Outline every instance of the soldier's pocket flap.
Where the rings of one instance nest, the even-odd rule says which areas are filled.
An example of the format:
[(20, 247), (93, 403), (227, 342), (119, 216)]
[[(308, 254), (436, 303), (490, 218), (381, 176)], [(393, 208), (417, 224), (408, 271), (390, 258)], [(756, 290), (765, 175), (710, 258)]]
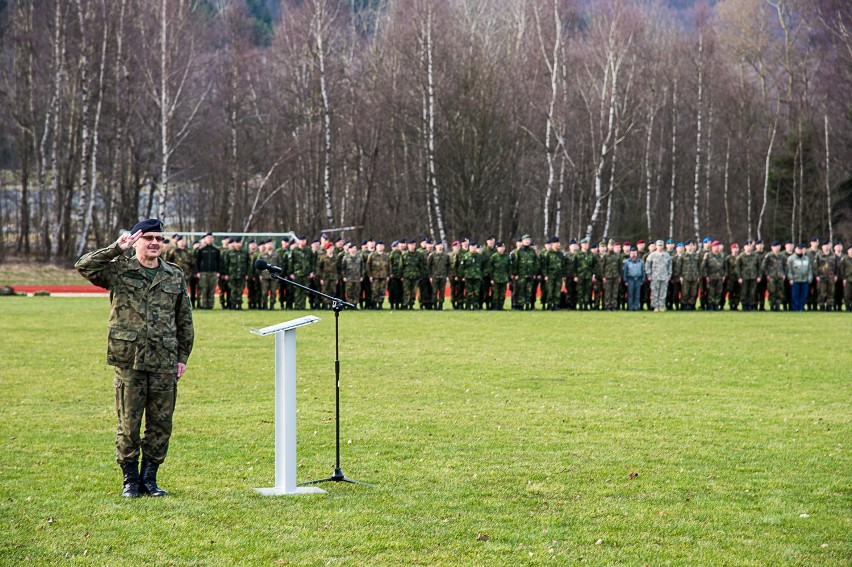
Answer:
[(174, 294), (179, 294), (181, 290), (180, 285), (175, 283), (165, 283), (162, 285), (162, 289), (165, 293)]
[(130, 330), (116, 329), (114, 328), (109, 330), (109, 338), (119, 340), (132, 341), (136, 340), (138, 333), (135, 331)]
[(178, 342), (176, 338), (172, 337), (163, 337), (162, 340), (164, 347), (171, 349), (176, 349), (178, 345)]
[(130, 277), (125, 275), (122, 279), (125, 284), (132, 287), (136, 288), (140, 288), (145, 287), (146, 281), (137, 277)]

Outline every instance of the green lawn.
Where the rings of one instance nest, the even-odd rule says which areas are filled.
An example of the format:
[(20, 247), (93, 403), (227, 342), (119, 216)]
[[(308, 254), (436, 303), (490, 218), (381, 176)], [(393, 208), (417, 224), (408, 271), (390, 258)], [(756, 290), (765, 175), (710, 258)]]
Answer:
[[(483, 565), (591, 564), (660, 565), (849, 565), (852, 560), (852, 316), (846, 314), (682, 313), (354, 312), (341, 314), (342, 467), (347, 476), (376, 485), (324, 484), (327, 495), (262, 497), (251, 489), (273, 485), (273, 338), (251, 335), (249, 329), (299, 316), (280, 312), (196, 312), (196, 346), (179, 392), (173, 443), (159, 478), (170, 497), (127, 501), (119, 496), (121, 478), (113, 456), (112, 373), (105, 365), (107, 298), (1, 298), (0, 313), (0, 562), (134, 564)], [(299, 481), (329, 476), (334, 466), (334, 315), (322, 312), (323, 321), (298, 331)]]

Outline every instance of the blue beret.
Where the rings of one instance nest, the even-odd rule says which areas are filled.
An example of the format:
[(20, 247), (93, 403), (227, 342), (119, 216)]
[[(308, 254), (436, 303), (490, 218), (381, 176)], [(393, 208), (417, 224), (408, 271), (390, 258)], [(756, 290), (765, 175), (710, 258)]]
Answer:
[(684, 243), (682, 242), (678, 242), (676, 245), (676, 247), (684, 247)]
[(673, 239), (670, 238), (666, 240), (666, 244), (674, 244), (674, 243)]
[(702, 243), (710, 243), (712, 242), (710, 237), (705, 237), (702, 241)]
[(130, 231), (131, 234), (133, 234), (140, 230), (144, 233), (147, 232), (163, 232), (162, 222), (160, 219), (152, 218), (139, 221)]

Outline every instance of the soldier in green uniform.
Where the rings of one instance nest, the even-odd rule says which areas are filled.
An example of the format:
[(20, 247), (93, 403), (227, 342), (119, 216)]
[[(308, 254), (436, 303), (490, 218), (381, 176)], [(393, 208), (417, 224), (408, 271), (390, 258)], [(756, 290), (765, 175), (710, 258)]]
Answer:
[(784, 293), (784, 300), (783, 305), (785, 311), (790, 311), (792, 307), (792, 281), (786, 277), (786, 266), (790, 257), (794, 255), (794, 244), (791, 240), (787, 240), (784, 244), (784, 249), (782, 253), (784, 256), (785, 270)]
[[(725, 290), (728, 304), (731, 311), (735, 311), (739, 309), (741, 287), (738, 281), (736, 269), (736, 265), (739, 254), (739, 246), (736, 242), (730, 245), (730, 254), (725, 258), (726, 266)], [(724, 305), (725, 298), (723, 295), (722, 301)]]
[(781, 251), (781, 243), (776, 240), (771, 242), (771, 251), (765, 255), (761, 264), (761, 273), (763, 278), (766, 283), (770, 306), (771, 311), (776, 312), (781, 311), (781, 307), (784, 302), (785, 290), (786, 258)]
[[(324, 254), (317, 260), (316, 275), (320, 284), (320, 291), (325, 294), (334, 297), (337, 290), (337, 284), (339, 277), (339, 262), (334, 250), (334, 245), (327, 241)], [(322, 309), (330, 309), (331, 300), (322, 297)]]
[(453, 309), (458, 309), (463, 307), (463, 276), (461, 275), (460, 266), (462, 252), (460, 241), (457, 240), (452, 243), (452, 249), (449, 253), (450, 271), (449, 275), (451, 296), (451, 304)]
[(852, 312), (852, 244), (850, 244), (847, 249), (847, 254), (842, 260), (840, 266), (840, 273), (839, 280), (842, 284), (844, 288), (844, 301), (847, 314), (848, 313)]
[(434, 308), (438, 310), (443, 310), (447, 280), (450, 274), (450, 257), (444, 250), (444, 246), (443, 242), (439, 241), (435, 243), (434, 250), (427, 259), (427, 273), (428, 271), (431, 286), (434, 292)]
[(826, 240), (822, 243), (822, 250), (815, 256), (814, 265), (814, 271), (817, 288), (817, 306), (820, 311), (832, 311), (834, 308), (834, 299), (835, 285), (839, 268), (838, 264), (833, 253), (830, 241)]
[[(291, 247), (292, 243), (288, 237), (284, 237), (276, 251), (280, 263), (278, 264), (284, 271), (282, 275), (286, 278), (291, 272), (291, 256), (292, 258)], [(295, 287), (282, 282), (278, 282), (278, 299), (281, 310), (288, 309), (292, 309), (293, 300)]]
[(170, 255), (167, 261), (177, 264), (183, 272), (190, 294), (192, 305), (196, 305), (197, 279), (194, 254), (186, 248), (186, 239), (181, 235), (175, 234), (172, 239), (174, 244), (170, 251)]
[(370, 279), (370, 284), (371, 296), (369, 306), (372, 309), (383, 309), (383, 305), (391, 273), (389, 256), (385, 251), (385, 246), (384, 241), (380, 240), (375, 243), (375, 247), (368, 257), (366, 263), (366, 279)]
[[(297, 240), (291, 248), (291, 254), (289, 263), (290, 273), (290, 279), (303, 286), (307, 287), (312, 276), (310, 251), (306, 249), (307, 239), (305, 235), (300, 235)], [(292, 286), (293, 298), (293, 309), (298, 310), (304, 310), (306, 307), (306, 291), (300, 287)]]
[(592, 297), (591, 309), (600, 311), (603, 307), (603, 259), (607, 251), (605, 242), (602, 241), (596, 244), (592, 243), (591, 250), (594, 260), (593, 268), (592, 289), (593, 296)]
[(710, 254), (706, 255), (702, 263), (702, 276), (705, 282), (708, 296), (708, 310), (715, 311), (721, 311), (723, 307), (724, 282), (727, 274), (727, 264), (724, 256), (722, 252), (722, 244), (718, 241), (713, 241), (711, 245), (711, 250)]
[(591, 307), (592, 279), (594, 275), (595, 257), (589, 249), (589, 237), (584, 237), (580, 242), (580, 249), (575, 260), (575, 275), (574, 280), (576, 284), (577, 308), (587, 312)]
[[(808, 311), (815, 311), (818, 307), (819, 284), (815, 277), (810, 282), (808, 289), (808, 293), (806, 305)], [(815, 268), (818, 254), (820, 256), (820, 239), (815, 236), (810, 239), (810, 245), (804, 254), (809, 258), (811, 269)]]
[(490, 269), (492, 281), (492, 310), (504, 310), (507, 286), (510, 276), (509, 256), (506, 252), (506, 245), (501, 241), (496, 241), (496, 252), (491, 256), (490, 263)]
[(464, 275), (465, 281), (466, 302), (465, 309), (470, 310), (480, 310), (480, 289), (482, 277), (482, 271), (484, 260), (483, 256), (479, 251), (478, 244), (474, 241), (470, 242), (468, 252), (463, 256), (461, 268)]
[[(765, 306), (768, 286), (767, 282), (761, 271), (761, 277), (757, 280), (756, 289), (756, 306), (759, 311), (765, 311)], [(759, 266), (763, 266), (763, 261), (767, 253), (764, 249), (764, 243), (762, 239), (756, 239), (754, 247), (754, 252), (758, 259)]]
[(844, 292), (841, 274), (841, 265), (844, 257), (843, 248), (843, 244), (839, 241), (837, 241), (834, 246), (835, 261), (836, 269), (835, 293), (834, 304), (834, 311), (841, 311), (844, 303)]
[(546, 292), (546, 304), (542, 304), (542, 308), (552, 311), (557, 311), (560, 307), (561, 292), (566, 276), (565, 257), (560, 248), (560, 241), (558, 237), (554, 236), (549, 239), (551, 249), (544, 253), (542, 260), (542, 271)]
[(365, 269), (363, 258), (356, 246), (351, 246), (348, 252), (343, 258), (341, 262), (341, 275), (343, 280), (345, 291), (345, 299), (353, 304), (358, 305), (359, 299), (361, 292), (362, 281), (364, 277)]
[(400, 241), (393, 241), (388, 258), (390, 265), (390, 279), (388, 283), (388, 297), (391, 309), (401, 309), (403, 302), (403, 248), (404, 244)]
[[(145, 494), (157, 497), (167, 494), (157, 485), (157, 472), (166, 457), (170, 441), (178, 382), (184, 374), (194, 341), (192, 310), (184, 276), (178, 266), (160, 259), (163, 236), (162, 223), (157, 219), (146, 219), (136, 224), (129, 233), (123, 234), (111, 246), (83, 255), (74, 266), (87, 280), (110, 291), (109, 333), (107, 363), (115, 367), (114, 390), (118, 427), (116, 435), (116, 459), (123, 472), (122, 496), (132, 498)], [(145, 423), (144, 438), (140, 434), (143, 419)], [(138, 467), (140, 452), (142, 457), (141, 475)], [(133, 255), (124, 254), (132, 249)]]
[(407, 245), (407, 249), (404, 253), (402, 258), (403, 264), (403, 309), (413, 310), (420, 281), (425, 269), (423, 258), (421, 254), (417, 249), (417, 243), (415, 239), (409, 239)]
[[(650, 287), (649, 285), (643, 285), (641, 291), (640, 310), (642, 309), (651, 310)], [(643, 262), (643, 266), (651, 251), (648, 248), (646, 241), (642, 240), (638, 240), (636, 243), (637, 253), (638, 258)]]
[(420, 246), (418, 250), (422, 259), (423, 267), (419, 284), (419, 305), (421, 309), (431, 310), (433, 301), (433, 291), (429, 279), (428, 271), (426, 267), (428, 258), (434, 249), (434, 244), (431, 238), (425, 237), (420, 241)]
[(493, 306), (493, 300), (491, 259), (496, 252), (496, 237), (492, 235), (487, 238), (484, 246), (481, 251), (484, 257), (484, 267), (482, 283), (480, 293), (480, 304), (485, 306), (489, 311)]
[(260, 292), (259, 273), (255, 266), (256, 261), (260, 258), (260, 250), (257, 241), (253, 239), (248, 242), (249, 266), (247, 281), (248, 294), (248, 305), (249, 309), (260, 309)]
[(618, 306), (618, 297), (620, 289), (620, 278), (622, 270), (622, 260), (620, 252), (620, 244), (610, 240), (608, 252), (603, 256), (602, 274), (604, 311), (615, 311)]
[[(710, 310), (709, 292), (706, 279), (702, 276), (699, 282), (699, 295), (701, 299), (701, 310)], [(698, 252), (702, 267), (707, 256), (712, 253), (712, 242), (710, 237), (705, 237), (702, 242), (702, 249)]]
[(213, 309), (215, 291), (219, 274), (221, 269), (221, 254), (219, 248), (214, 245), (214, 238), (212, 234), (208, 232), (203, 238), (199, 247), (195, 252), (196, 270), (199, 275), (199, 304), (201, 309)]
[(218, 279), (217, 281), (219, 292), (219, 297), (220, 307), (224, 310), (230, 308), (230, 292), (227, 280), (227, 272), (225, 268), (228, 255), (230, 254), (232, 249), (231, 244), (231, 238), (228, 236), (223, 236), (221, 242), (221, 260)]
[(516, 249), (515, 261), (512, 265), (512, 278), (515, 282), (514, 297), (516, 297), (514, 308), (522, 310), (533, 310), (535, 301), (534, 290), (534, 281), (539, 272), (539, 259), (535, 250), (531, 245), (532, 241), (529, 234), (524, 234), (521, 239), (521, 246)]
[(576, 274), (577, 268), (577, 260), (580, 247), (576, 239), (572, 238), (569, 242), (567, 254), (565, 252), (565, 286), (564, 299), (560, 304), (570, 310), (577, 310), (578, 296), (577, 283), (578, 279)]
[(683, 310), (694, 311), (695, 309), (698, 290), (698, 282), (701, 276), (701, 264), (695, 243), (691, 240), (687, 240), (684, 254), (677, 257), (676, 264), (676, 269), (681, 287), (681, 302)]
[(228, 295), (229, 299), (228, 309), (238, 310), (242, 310), (242, 302), (249, 266), (249, 256), (248, 252), (242, 248), (242, 240), (238, 237), (232, 240), (230, 253), (225, 257), (224, 264), (224, 279), (229, 291)]
[(749, 239), (745, 241), (743, 248), (743, 253), (737, 256), (735, 267), (735, 274), (730, 277), (735, 277), (740, 288), (740, 296), (744, 312), (757, 311), (757, 283), (761, 280), (760, 275), (760, 260), (753, 250), (753, 241)]
[[(325, 252), (320, 250), (320, 239), (312, 239), (308, 250), (310, 266), (310, 277), (308, 287), (312, 290), (319, 291), (321, 287), (316, 274), (316, 268), (319, 257)], [(319, 309), (322, 304), (320, 295), (306, 292), (308, 297), (308, 302), (311, 309)]]
[[(259, 274), (260, 282), (260, 308), (264, 310), (274, 310), (276, 305), (278, 281), (273, 279), (269, 271), (265, 270)], [(274, 240), (268, 240), (260, 244), (260, 259), (264, 260), (271, 265), (281, 265), (281, 261), (277, 250), (274, 249)]]

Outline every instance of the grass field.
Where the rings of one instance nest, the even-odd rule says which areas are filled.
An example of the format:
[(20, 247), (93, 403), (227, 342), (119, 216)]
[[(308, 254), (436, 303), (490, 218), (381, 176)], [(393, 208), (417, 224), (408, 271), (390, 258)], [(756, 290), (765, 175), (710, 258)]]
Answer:
[[(849, 565), (852, 560), (852, 379), (852, 317), (846, 314), (368, 312), (341, 314), (343, 472), (374, 487), (326, 483), (326, 495), (268, 498), (251, 490), (273, 484), (273, 339), (250, 334), (248, 329), (293, 318), (282, 312), (196, 312), (196, 346), (179, 392), (173, 441), (159, 481), (172, 494), (162, 499), (123, 500), (113, 450), (112, 374), (105, 365), (107, 302), (105, 298), (0, 298), (0, 565), (28, 559), (36, 563), (222, 565), (500, 565), (575, 564), (614, 565)], [(334, 466), (333, 315), (321, 312), (322, 322), (298, 331), (299, 481), (329, 476)]]

